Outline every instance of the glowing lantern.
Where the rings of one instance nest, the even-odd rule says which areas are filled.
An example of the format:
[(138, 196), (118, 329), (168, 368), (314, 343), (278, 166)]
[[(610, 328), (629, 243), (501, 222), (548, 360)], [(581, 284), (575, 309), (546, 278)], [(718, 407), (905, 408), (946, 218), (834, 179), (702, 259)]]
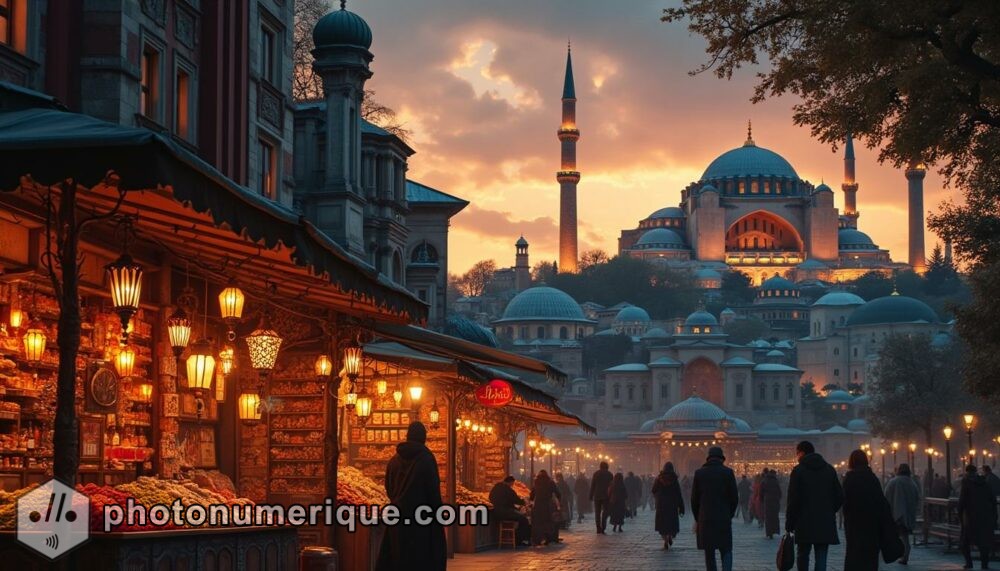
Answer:
[(188, 387), (197, 391), (206, 390), (210, 391), (215, 372), (215, 361), (212, 350), (211, 344), (205, 339), (201, 339), (191, 346), (190, 353), (187, 359), (187, 377)]
[(393, 390), (393, 397), (396, 408), (400, 408), (403, 396), (403, 392), (399, 389)]
[(128, 335), (128, 323), (132, 316), (138, 311), (142, 284), (143, 270), (141, 266), (135, 262), (128, 253), (123, 253), (115, 262), (108, 264), (105, 268), (113, 306), (115, 311), (119, 315), (123, 332), (123, 340), (127, 341)]
[(215, 400), (220, 403), (224, 402), (226, 397), (225, 377), (222, 371), (217, 371), (216, 378)]
[(411, 402), (413, 406), (418, 406), (421, 399), (422, 398), (423, 388), (421, 385), (414, 383), (408, 389)]
[(170, 344), (176, 357), (179, 358), (190, 342), (191, 330), (191, 323), (186, 314), (182, 309), (178, 308), (167, 321), (167, 329)]
[(363, 426), (367, 423), (372, 411), (372, 399), (369, 397), (361, 397), (357, 399), (356, 412), (359, 423)]
[(379, 396), (384, 396), (387, 392), (387, 381), (384, 379), (378, 379), (376, 382), (376, 391)]
[(235, 360), (235, 354), (234, 349), (230, 346), (224, 346), (219, 352), (219, 357), (221, 366), (221, 370), (224, 375), (229, 375), (234, 368)]
[(429, 420), (431, 424), (432, 429), (437, 429), (440, 425), (440, 411), (437, 405), (436, 398), (429, 413)]
[(331, 376), (333, 368), (333, 363), (329, 356), (322, 354), (318, 356), (314, 366), (315, 374), (319, 377), (327, 377)]
[(151, 402), (152, 398), (153, 387), (151, 383), (144, 381), (138, 385), (138, 390), (139, 400), (142, 402), (147, 403)]
[(242, 393), (239, 398), (238, 405), (239, 418), (244, 421), (252, 422), (260, 420), (262, 415), (262, 409), (260, 396), (256, 393)]
[(125, 378), (129, 378), (133, 376), (135, 360), (135, 351), (130, 347), (127, 346), (122, 348), (115, 357), (114, 362), (114, 366), (120, 377)]
[(26, 360), (33, 363), (37, 363), (41, 361), (45, 351), (47, 338), (44, 331), (37, 322), (31, 325), (24, 335), (23, 339)]
[(343, 365), (345, 373), (352, 381), (360, 375), (363, 362), (363, 351), (361, 347), (355, 343), (352, 343), (344, 349), (344, 361)]
[(345, 408), (349, 411), (354, 410), (358, 401), (358, 395), (352, 387), (349, 392), (345, 394)]
[(242, 291), (237, 287), (230, 285), (219, 294), (220, 313), (222, 318), (229, 328), (228, 338), (233, 341), (235, 337), (234, 327), (242, 317), (243, 309), (245, 301), (245, 297)]
[(273, 370), (276, 362), (279, 350), (283, 340), (278, 333), (267, 326), (263, 317), (257, 328), (246, 338), (252, 367), (263, 373)]
[(23, 321), (24, 315), (23, 311), (19, 308), (11, 306), (9, 314), (9, 323), (12, 329), (19, 329)]

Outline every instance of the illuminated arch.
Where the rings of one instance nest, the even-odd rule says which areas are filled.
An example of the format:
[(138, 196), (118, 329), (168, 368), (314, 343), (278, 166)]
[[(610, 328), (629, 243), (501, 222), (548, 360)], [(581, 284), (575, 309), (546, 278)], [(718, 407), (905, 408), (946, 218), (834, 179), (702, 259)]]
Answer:
[(682, 373), (681, 384), (681, 398), (686, 398), (695, 395), (718, 406), (723, 407), (723, 377), (721, 368), (713, 361), (705, 357), (697, 357), (686, 364)]
[(789, 251), (804, 252), (804, 243), (798, 232), (788, 221), (773, 213), (762, 210), (758, 210), (741, 217), (728, 227), (726, 234), (726, 252), (755, 251)]

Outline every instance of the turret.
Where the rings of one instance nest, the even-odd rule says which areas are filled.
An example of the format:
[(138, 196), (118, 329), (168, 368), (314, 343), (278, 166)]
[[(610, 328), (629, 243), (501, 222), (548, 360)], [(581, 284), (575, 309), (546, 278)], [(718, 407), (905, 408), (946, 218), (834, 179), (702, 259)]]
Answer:
[(575, 87), (572, 70), (571, 49), (568, 47), (562, 99), (562, 122), (557, 134), (561, 144), (561, 166), (557, 174), (557, 180), (560, 184), (560, 220), (559, 243), (559, 265), (564, 272), (576, 272), (578, 255), (577, 214), (576, 188), (581, 176), (576, 169), (576, 143), (580, 136), (576, 123), (576, 104)]
[(848, 135), (845, 143), (844, 166), (844, 181), (841, 186), (844, 196), (844, 217), (846, 220), (846, 226), (850, 228), (857, 228), (857, 220), (859, 216), (856, 200), (856, 194), (859, 186), (856, 181), (855, 172), (855, 156), (852, 136)]
[(531, 287), (531, 282), (529, 256), (528, 250), (529, 244), (522, 235), (515, 244), (516, 251), (515, 266), (515, 290), (522, 291)]

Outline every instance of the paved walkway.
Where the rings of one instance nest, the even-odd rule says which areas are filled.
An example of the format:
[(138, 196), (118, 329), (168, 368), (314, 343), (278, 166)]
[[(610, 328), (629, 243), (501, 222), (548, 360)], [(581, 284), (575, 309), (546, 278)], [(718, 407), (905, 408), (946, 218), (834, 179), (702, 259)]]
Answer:
[[(601, 536), (594, 532), (592, 517), (562, 533), (563, 543), (552, 546), (499, 551), (494, 550), (472, 555), (457, 554), (448, 566), (451, 571), (509, 571), (513, 570), (564, 571), (638, 571), (653, 570), (676, 571), (704, 571), (703, 553), (697, 550), (691, 529), (693, 522), (690, 514), (681, 520), (681, 533), (668, 553), (662, 550), (662, 541), (653, 530), (652, 512), (640, 510), (638, 518), (626, 521), (624, 533)], [(774, 571), (778, 539), (767, 540), (755, 524), (747, 525), (734, 520), (734, 571)], [(962, 557), (957, 554), (944, 554), (940, 544), (929, 547), (913, 547), (909, 565), (883, 564), (880, 569), (895, 571), (949, 571), (962, 569)], [(828, 571), (844, 570), (844, 548), (842, 544), (831, 547)]]

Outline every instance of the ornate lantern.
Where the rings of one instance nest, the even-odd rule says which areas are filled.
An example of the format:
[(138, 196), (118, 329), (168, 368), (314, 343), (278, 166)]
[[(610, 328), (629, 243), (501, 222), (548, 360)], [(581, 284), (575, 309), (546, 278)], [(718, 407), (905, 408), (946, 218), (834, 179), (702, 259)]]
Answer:
[(153, 387), (152, 383), (146, 381), (142, 381), (138, 386), (138, 400), (144, 403), (148, 403), (152, 401), (152, 397)]
[(355, 408), (359, 399), (354, 387), (353, 386), (349, 388), (349, 391), (345, 395), (345, 409), (348, 411), (353, 411)]
[(23, 311), (19, 308), (12, 305), (9, 311), (9, 324), (12, 329), (17, 329), (21, 327), (23, 321), (24, 315)]
[(245, 301), (245, 296), (241, 290), (233, 285), (228, 285), (219, 295), (220, 312), (222, 318), (229, 328), (228, 338), (231, 341), (235, 339), (235, 326), (242, 317), (243, 309)]
[(431, 428), (435, 429), (439, 428), (440, 424), (440, 411), (437, 404), (436, 399), (433, 404), (429, 413), (429, 420), (431, 424)]
[(372, 399), (369, 397), (360, 397), (357, 399), (356, 410), (357, 417), (361, 426), (365, 426), (372, 412)]
[(262, 415), (262, 405), (260, 395), (255, 392), (247, 392), (240, 395), (238, 402), (238, 407), (239, 417), (242, 421), (251, 422), (255, 422), (260, 420)]
[(177, 308), (167, 321), (167, 329), (170, 344), (176, 357), (179, 358), (190, 342), (191, 332), (191, 322), (184, 310)]
[(258, 326), (246, 339), (252, 367), (262, 374), (271, 371), (275, 365), (280, 347), (283, 341), (277, 332), (268, 327), (264, 318), (262, 317)]
[(376, 392), (379, 397), (383, 396), (387, 394), (387, 389), (388, 389), (386, 380), (381, 378), (376, 381)]
[(210, 390), (215, 370), (215, 361), (211, 345), (207, 340), (203, 338), (191, 345), (190, 353), (187, 359), (187, 379), (188, 387), (198, 392), (205, 390)]
[(25, 357), (28, 362), (37, 363), (41, 361), (45, 351), (47, 339), (44, 331), (37, 321), (30, 325), (23, 338), (23, 342), (25, 350)]
[(126, 346), (121, 348), (117, 355), (115, 356), (114, 363), (115, 368), (121, 378), (129, 378), (133, 376), (135, 361), (135, 352), (131, 347)]
[(393, 390), (393, 397), (395, 404), (396, 408), (400, 408), (403, 396), (403, 392), (399, 389)]
[(418, 407), (423, 393), (423, 387), (419, 383), (415, 382), (408, 388), (411, 404), (414, 407)]
[(228, 375), (233, 371), (235, 363), (235, 352), (233, 347), (226, 345), (219, 352), (219, 358), (221, 366), (221, 370), (224, 375)]
[(115, 311), (119, 316), (123, 332), (122, 339), (127, 342), (129, 320), (138, 311), (142, 284), (143, 270), (141, 265), (137, 264), (127, 252), (121, 255), (115, 262), (108, 264), (105, 268), (113, 306)]
[(344, 350), (344, 358), (343, 365), (346, 376), (353, 381), (360, 376), (363, 363), (363, 349), (356, 343), (351, 342)]
[(329, 377), (332, 375), (333, 365), (332, 360), (326, 354), (322, 354), (317, 357), (314, 367), (316, 376), (321, 377)]

